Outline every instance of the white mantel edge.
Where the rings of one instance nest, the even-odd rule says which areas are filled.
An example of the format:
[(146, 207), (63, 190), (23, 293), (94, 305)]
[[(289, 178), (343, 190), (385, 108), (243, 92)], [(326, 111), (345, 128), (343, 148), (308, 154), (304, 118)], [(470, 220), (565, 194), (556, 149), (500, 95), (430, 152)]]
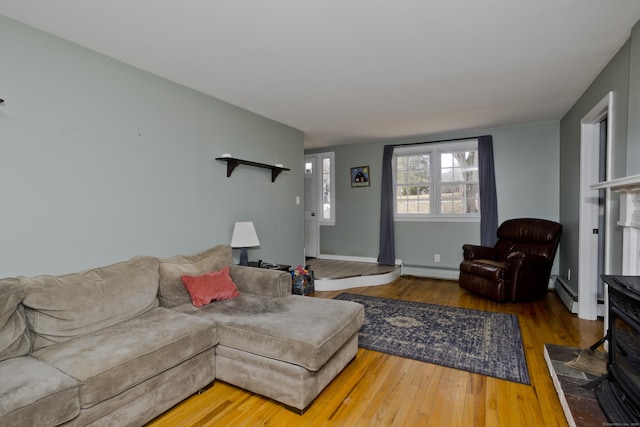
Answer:
[(640, 190), (640, 174), (636, 175), (633, 175), (602, 182), (591, 186), (592, 189), (610, 189), (614, 191), (625, 191)]

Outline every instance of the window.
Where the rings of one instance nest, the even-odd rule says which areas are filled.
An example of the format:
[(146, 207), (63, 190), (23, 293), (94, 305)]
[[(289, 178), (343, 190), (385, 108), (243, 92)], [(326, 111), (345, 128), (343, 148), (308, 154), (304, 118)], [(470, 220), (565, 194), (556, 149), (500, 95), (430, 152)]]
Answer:
[(477, 139), (453, 142), (426, 144), (398, 147), (394, 151), (393, 166), (394, 170), (395, 214), (396, 220), (462, 220), (480, 221), (478, 158)]
[(321, 156), (322, 168), (322, 214), (321, 221), (332, 221), (334, 216), (333, 189), (334, 188), (333, 181), (333, 155), (328, 156)]
[[(334, 225), (335, 221), (335, 165), (333, 152), (315, 154), (306, 156), (305, 167), (305, 174), (308, 176), (316, 175), (316, 179), (312, 181), (317, 183), (315, 188), (316, 202), (320, 209), (318, 209), (320, 213), (317, 218), (319, 223), (325, 225)], [(317, 163), (317, 170), (312, 170)]]

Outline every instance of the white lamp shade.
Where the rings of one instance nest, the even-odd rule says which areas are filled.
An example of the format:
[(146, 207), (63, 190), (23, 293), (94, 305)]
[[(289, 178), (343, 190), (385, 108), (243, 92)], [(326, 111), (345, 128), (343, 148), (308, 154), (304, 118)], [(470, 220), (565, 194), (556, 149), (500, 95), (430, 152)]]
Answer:
[(242, 248), (259, 246), (260, 244), (253, 222), (236, 222), (234, 226), (230, 245), (234, 248)]

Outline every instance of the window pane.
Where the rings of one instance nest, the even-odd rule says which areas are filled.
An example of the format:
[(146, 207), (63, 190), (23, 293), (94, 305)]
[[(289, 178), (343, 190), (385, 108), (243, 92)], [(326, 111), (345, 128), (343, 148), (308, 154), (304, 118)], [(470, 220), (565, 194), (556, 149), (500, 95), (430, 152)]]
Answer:
[(442, 185), (440, 199), (440, 214), (460, 214), (479, 213), (478, 170), (478, 166), (477, 151), (458, 151), (460, 152), (444, 153), (441, 154), (442, 167), (441, 168), (441, 179)]
[(396, 157), (396, 213), (403, 214), (426, 214), (430, 213), (429, 197), (429, 185), (431, 181), (431, 158), (430, 154), (420, 154), (416, 155), (412, 155)]
[(418, 190), (418, 211), (415, 213), (424, 214), (430, 214), (430, 186), (420, 186)]
[(331, 203), (332, 199), (331, 188), (331, 158), (326, 157), (322, 159), (322, 201), (323, 205), (322, 214), (322, 220), (331, 220)]
[(399, 186), (397, 189), (396, 213), (403, 214), (430, 214), (430, 193), (429, 186)]
[(454, 213), (454, 205), (456, 196), (455, 194), (455, 190), (454, 186), (449, 184), (445, 185), (443, 184), (441, 188), (440, 205), (440, 210), (442, 214), (450, 214)]
[(467, 184), (465, 187), (465, 209), (463, 213), (480, 213), (479, 206), (479, 184)]
[(404, 184), (408, 183), (408, 176), (405, 169), (402, 171), (398, 171), (396, 180), (397, 184)]
[(403, 171), (403, 172), (407, 170), (407, 158), (405, 157), (399, 157), (397, 158), (396, 159), (396, 168), (398, 172)]
[(408, 209), (407, 203), (407, 199), (404, 197), (398, 197), (396, 203), (396, 212), (400, 214), (406, 214)]
[(453, 166), (453, 156), (449, 153), (442, 153), (441, 156), (441, 167), (444, 168), (452, 168)]
[(409, 191), (409, 187), (405, 186), (397, 186), (397, 192), (396, 209), (397, 213), (407, 214), (408, 212)]
[(453, 168), (447, 168), (443, 167), (442, 169), (441, 167), (441, 182), (445, 183), (446, 182), (453, 182), (454, 180), (453, 172)]

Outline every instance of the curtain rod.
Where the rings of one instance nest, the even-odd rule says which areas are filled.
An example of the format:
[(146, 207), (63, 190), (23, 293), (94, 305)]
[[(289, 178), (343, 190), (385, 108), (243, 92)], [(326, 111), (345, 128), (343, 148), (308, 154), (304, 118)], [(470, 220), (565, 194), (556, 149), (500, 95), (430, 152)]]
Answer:
[(457, 141), (467, 140), (474, 139), (478, 139), (484, 137), (491, 137), (491, 135), (479, 135), (477, 136), (473, 136), (461, 138), (455, 138), (439, 140), (408, 143), (398, 144), (392, 144), (393, 147), (407, 146), (434, 143), (439, 143)]

